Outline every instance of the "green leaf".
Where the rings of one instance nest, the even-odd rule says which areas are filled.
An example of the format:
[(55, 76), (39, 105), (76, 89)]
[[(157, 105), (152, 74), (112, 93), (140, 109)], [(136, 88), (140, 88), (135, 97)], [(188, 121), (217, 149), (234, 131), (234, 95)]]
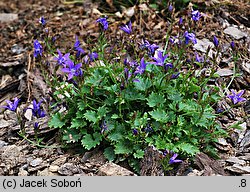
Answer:
[(85, 121), (82, 119), (76, 118), (72, 120), (71, 123), (70, 129), (71, 128), (78, 128), (76, 129), (81, 128), (87, 125), (86, 121)]
[(84, 147), (88, 150), (89, 150), (94, 147), (96, 147), (96, 145), (100, 144), (100, 143), (102, 139), (102, 138), (101, 134), (97, 133), (94, 133), (93, 136), (91, 134), (87, 134), (82, 138), (81, 142)]
[(85, 109), (86, 105), (83, 101), (78, 101), (77, 105), (79, 110), (83, 111)]
[(66, 130), (63, 134), (63, 140), (67, 141), (65, 142), (68, 143), (73, 143), (78, 142), (78, 141), (81, 137), (77, 130), (73, 129), (70, 129)]
[(108, 112), (106, 107), (102, 106), (103, 107), (99, 107), (97, 111), (98, 119), (101, 119), (106, 116), (107, 112)]
[(175, 146), (180, 150), (180, 151), (189, 155), (194, 156), (197, 152), (198, 154), (199, 150), (198, 147), (195, 146), (188, 143), (180, 143)]
[(135, 150), (137, 151), (133, 154), (134, 158), (138, 158), (139, 159), (143, 158), (144, 154), (144, 151), (141, 149), (137, 149), (139, 150)]
[(120, 117), (116, 114), (113, 114), (111, 117), (111, 119), (118, 119)]
[(164, 110), (160, 110), (158, 109), (150, 112), (149, 113), (152, 117), (154, 119), (157, 121), (164, 123), (167, 123), (168, 121), (167, 115), (165, 111)]
[(158, 106), (156, 105), (164, 104), (166, 100), (163, 95), (157, 94), (153, 92), (152, 92), (147, 99), (148, 103), (147, 104), (151, 107)]
[(84, 115), (84, 116), (88, 121), (96, 123), (98, 121), (96, 112), (91, 110), (87, 110), (85, 114)]
[(58, 128), (62, 128), (66, 123), (62, 118), (60, 113), (59, 112), (53, 115), (51, 120), (49, 121), (48, 125), (51, 127)]
[(150, 80), (141, 78), (139, 78), (139, 82), (137, 81), (134, 82), (135, 87), (136, 89), (141, 91), (145, 91), (149, 88), (150, 88), (152, 84), (151, 84)]
[(133, 149), (133, 147), (129, 141), (123, 140), (122, 141), (118, 141), (120, 142), (116, 144), (115, 147), (114, 152), (115, 150), (115, 154), (128, 154), (132, 153)]
[(115, 158), (114, 148), (111, 146), (106, 148), (105, 148), (104, 152), (104, 156), (110, 161), (113, 161)]

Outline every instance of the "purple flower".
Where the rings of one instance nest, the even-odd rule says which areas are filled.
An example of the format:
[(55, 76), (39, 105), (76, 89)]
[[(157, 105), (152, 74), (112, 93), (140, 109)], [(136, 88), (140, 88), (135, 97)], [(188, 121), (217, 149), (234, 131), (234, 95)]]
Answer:
[(132, 74), (130, 73), (128, 68), (126, 67), (124, 68), (124, 72), (125, 80), (128, 81), (129, 80)]
[(231, 90), (232, 94), (233, 95), (229, 95), (226, 97), (229, 97), (233, 102), (233, 104), (237, 104), (238, 103), (246, 100), (247, 99), (240, 97), (243, 95), (244, 91), (245, 90), (242, 90), (237, 93), (233, 90)]
[(14, 102), (12, 103), (11, 101), (7, 100), (6, 99), (6, 103), (9, 105), (5, 106), (2, 106), (2, 108), (5, 108), (11, 111), (15, 112), (17, 108), (18, 104), (20, 100), (21, 99), (15, 98), (14, 97)]
[(124, 59), (124, 64), (125, 66), (129, 66), (133, 68), (137, 67), (138, 65), (136, 61), (132, 60), (132, 61), (127, 58)]
[(200, 19), (202, 15), (201, 14), (198, 10), (194, 10), (196, 11), (192, 11), (191, 16), (192, 14), (192, 20), (196, 21), (200, 21), (198, 20)]
[(195, 52), (195, 58), (196, 62), (202, 63), (203, 61), (204, 63), (204, 58), (199, 56), (197, 52)]
[(131, 34), (132, 30), (132, 24), (130, 20), (128, 24), (129, 25), (125, 25), (119, 28), (122, 30), (126, 33), (129, 34)]
[(171, 5), (170, 4), (168, 8), (169, 12), (172, 12), (173, 10), (173, 6)]
[(135, 136), (139, 134), (137, 133), (139, 133), (137, 129), (133, 129), (133, 135), (135, 135)]
[(99, 23), (103, 26), (103, 29), (104, 31), (108, 29), (108, 23), (107, 18), (100, 18), (95, 21)]
[(154, 131), (153, 130), (153, 129), (149, 124), (145, 127), (147, 128), (143, 128), (143, 131), (147, 133)]
[(34, 43), (34, 55), (35, 59), (38, 55), (42, 56), (42, 47), (40, 43), (39, 44), (38, 40), (35, 40)]
[(62, 68), (62, 70), (63, 72), (68, 73), (68, 80), (72, 79), (75, 76), (81, 76), (82, 74), (81, 68), (82, 64), (81, 63), (74, 65), (74, 62), (73, 61), (69, 59), (69, 61), (68, 59), (64, 68)]
[(35, 130), (37, 130), (39, 127), (39, 123), (37, 122), (35, 122), (34, 125), (33, 125)]
[(159, 48), (159, 46), (155, 44), (150, 44), (146, 39), (144, 43), (144, 40), (142, 44), (141, 43), (141, 48), (145, 48), (148, 49), (148, 52), (150, 56), (154, 55), (155, 51), (155, 50)]
[(173, 64), (171, 63), (166, 63), (164, 66), (165, 71), (168, 71), (168, 69), (173, 68)]
[(233, 40), (230, 44), (230, 45), (233, 51), (235, 48), (235, 44)]
[(97, 59), (98, 57), (98, 53), (94, 52), (93, 52), (88, 55), (91, 62)]
[(140, 74), (140, 75), (143, 74), (146, 68), (146, 64), (144, 60), (144, 56), (141, 60), (139, 67), (138, 65), (134, 73), (135, 75)]
[(182, 25), (183, 23), (183, 18), (181, 16), (179, 20), (179, 25)]
[(106, 131), (108, 130), (108, 127), (105, 120), (104, 120), (101, 125), (100, 127), (101, 129), (101, 134), (105, 133), (103, 132)]
[(190, 42), (188, 41), (192, 41), (195, 45), (197, 42), (197, 41), (195, 37), (195, 34), (191, 33), (188, 33), (186, 30), (184, 34), (185, 39), (185, 43), (186, 45)]
[(158, 51), (157, 53), (157, 57), (152, 57), (152, 59), (156, 62), (151, 62), (149, 63), (153, 64), (161, 66), (164, 66), (164, 64), (168, 56), (168, 54), (167, 54), (163, 56), (163, 51)]
[(65, 66), (66, 61), (69, 59), (70, 53), (68, 53), (63, 56), (59, 49), (57, 49), (58, 55), (59, 56), (55, 57), (55, 61), (56, 59), (58, 64), (63, 66), (64, 64)]
[(77, 51), (76, 57), (80, 57), (80, 55), (85, 53), (85, 51), (80, 47), (81, 45), (80, 40), (79, 42), (78, 36), (75, 36), (74, 50)]
[(169, 164), (178, 163), (182, 162), (182, 160), (176, 159), (178, 155), (179, 154), (174, 153), (176, 154), (172, 154), (174, 155), (170, 158), (169, 163)]
[(171, 79), (177, 79), (179, 77), (180, 73), (179, 71), (178, 73), (174, 74), (171, 75)]
[(43, 100), (42, 100), (37, 103), (36, 100), (33, 100), (33, 107), (32, 108), (28, 108), (26, 109), (31, 109), (32, 111), (32, 115), (35, 117), (40, 118), (45, 117), (45, 113), (41, 108), (41, 104)]
[(39, 23), (41, 23), (43, 27), (44, 26), (46, 25), (46, 21), (44, 17), (42, 16), (41, 18), (40, 16)]
[(213, 37), (213, 42), (216, 48), (217, 46), (218, 48), (219, 43), (218, 38), (217, 40), (216, 36)]

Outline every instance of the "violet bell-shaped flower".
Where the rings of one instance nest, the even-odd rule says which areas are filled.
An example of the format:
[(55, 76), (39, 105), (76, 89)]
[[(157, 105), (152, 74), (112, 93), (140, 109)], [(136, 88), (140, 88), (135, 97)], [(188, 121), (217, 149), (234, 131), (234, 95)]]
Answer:
[(35, 40), (34, 43), (34, 55), (35, 59), (38, 55), (42, 56), (42, 47), (40, 43), (39, 44), (38, 40)]
[(152, 64), (160, 66), (164, 66), (164, 64), (168, 56), (168, 54), (164, 55), (163, 56), (163, 51), (157, 51), (157, 57), (152, 57), (152, 59), (156, 62), (149, 62)]
[(176, 154), (172, 154), (174, 155), (170, 158), (169, 163), (169, 164), (178, 163), (182, 162), (182, 160), (176, 159), (178, 155), (179, 154), (174, 153)]
[(201, 14), (198, 10), (195, 10), (194, 12), (193, 10), (191, 14), (192, 20), (196, 21), (200, 21), (198, 20), (200, 19), (202, 15)]
[(244, 91), (245, 90), (238, 91), (240, 92), (234, 92), (236, 91), (232, 90), (231, 89), (232, 95), (228, 95), (227, 97), (231, 99), (233, 103), (234, 104), (238, 104), (236, 103), (242, 102), (246, 100), (245, 98), (241, 97), (243, 95)]
[(184, 34), (185, 39), (185, 43), (186, 45), (190, 42), (188, 41), (192, 41), (195, 45), (197, 42), (197, 41), (194, 33), (188, 33), (186, 30)]
[(96, 22), (101, 24), (103, 28), (104, 31), (108, 29), (108, 23), (107, 18), (100, 18), (96, 20)]
[(213, 37), (213, 42), (216, 48), (217, 46), (218, 48), (219, 43), (218, 38), (217, 40), (216, 36)]
[(81, 48), (81, 44), (79, 40), (77, 34), (75, 37), (74, 50), (77, 51), (76, 56), (76, 57), (80, 57), (80, 55), (85, 53), (85, 51)]
[(93, 52), (89, 54), (88, 55), (91, 62), (97, 59), (98, 59), (98, 53), (94, 52)]
[(155, 44), (151, 44), (146, 40), (144, 41), (142, 41), (142, 43), (140, 47), (143, 49), (144, 48), (146, 48), (148, 51), (149, 56), (153, 56), (155, 52), (155, 50), (159, 48), (159, 46)]
[(39, 23), (43, 24), (41, 25), (44, 26), (46, 25), (46, 21), (44, 17), (43, 16), (39, 18)]
[(68, 80), (72, 79), (75, 76), (81, 76), (82, 74), (81, 68), (82, 64), (81, 63), (74, 65), (74, 62), (73, 61), (69, 59), (68, 61), (67, 59), (67, 62), (64, 68), (61, 69), (63, 72), (68, 73)]
[(144, 56), (141, 60), (139, 67), (138, 65), (134, 73), (134, 75), (140, 74), (141, 75), (145, 72), (146, 66), (146, 64), (144, 60)]
[(4, 108), (14, 112), (16, 111), (18, 104), (20, 100), (21, 99), (16, 98), (15, 97), (13, 102), (12, 102), (8, 100), (6, 100), (7, 105), (6, 106), (2, 106), (2, 108)]
[(69, 60), (70, 53), (67, 53), (63, 56), (60, 50), (58, 49), (57, 48), (58, 55), (59, 56), (55, 57), (55, 59), (59, 65), (65, 66), (63, 65), (65, 65), (67, 60)]
[(129, 25), (124, 25), (121, 27), (119, 28), (122, 30), (126, 33), (129, 34), (131, 34), (132, 30), (132, 24), (130, 20), (128, 24)]
[(32, 108), (28, 108), (26, 109), (31, 109), (32, 111), (32, 115), (35, 117), (40, 118), (45, 117), (46, 114), (45, 113), (41, 108), (41, 104), (43, 100), (42, 100), (37, 103), (36, 100), (33, 100), (33, 106)]

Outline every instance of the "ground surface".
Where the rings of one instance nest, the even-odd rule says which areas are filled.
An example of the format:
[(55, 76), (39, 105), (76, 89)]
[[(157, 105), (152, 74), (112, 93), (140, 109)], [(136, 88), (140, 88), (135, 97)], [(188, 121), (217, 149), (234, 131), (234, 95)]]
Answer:
[[(60, 36), (60, 41), (63, 46), (72, 46), (75, 34), (79, 36), (81, 40), (86, 43), (87, 39), (95, 40), (98, 36), (99, 29), (94, 20), (106, 13), (111, 21), (109, 30), (111, 38), (117, 34), (119, 24), (132, 20), (134, 28), (138, 37), (143, 37), (163, 46), (165, 33), (168, 27), (168, 18), (165, 12), (157, 12), (149, 8), (148, 4), (143, 4), (128, 8), (121, 9), (121, 7), (113, 5), (112, 1), (99, 3), (88, 0), (83, 3), (75, 3), (56, 0), (0, 0), (0, 106), (5, 105), (5, 100), (19, 97), (23, 107), (27, 107), (29, 102), (35, 99), (40, 100), (41, 96), (48, 99), (50, 90), (44, 81), (40, 71), (36, 66), (33, 57), (33, 40), (38, 37), (40, 31), (38, 20), (43, 15), (48, 21), (47, 27), (54, 33)], [(230, 134), (229, 138), (221, 140), (214, 145), (218, 148), (221, 160), (213, 160), (205, 154), (197, 155), (193, 164), (187, 160), (176, 169), (173, 175), (239, 175), (250, 174), (250, 83), (250, 6), (249, 1), (233, 1), (227, 0), (219, 1), (211, 0), (207, 1), (195, 0), (191, 2), (197, 5), (199, 9), (205, 16), (200, 26), (197, 26), (197, 38), (201, 40), (207, 39), (212, 42), (213, 34), (217, 36), (222, 46), (223, 54), (218, 62), (218, 73), (220, 77), (216, 83), (219, 85), (230, 82), (233, 73), (232, 68), (232, 57), (229, 51), (229, 42), (234, 41), (241, 55), (237, 63), (240, 76), (234, 79), (230, 87), (237, 90), (246, 90), (244, 96), (247, 101), (232, 109), (219, 120), (222, 125)], [(42, 127), (41, 136), (46, 135), (48, 145), (58, 147), (52, 148), (41, 148), (33, 146), (28, 142), (20, 138), (17, 134), (19, 130), (15, 115), (11, 112), (0, 109), (0, 175), (124, 175), (133, 175), (133, 173), (115, 164), (107, 163), (102, 154), (102, 150), (96, 150), (85, 153), (82, 149), (73, 147), (66, 149), (60, 147), (58, 131), (50, 129), (47, 125), (48, 117), (41, 120)], [(144, 161), (143, 171), (144, 175), (161, 175), (157, 167), (157, 157), (148, 149), (147, 157)], [(176, 12), (176, 24), (179, 17), (190, 14), (190, 5), (186, 8)], [(33, 122), (27, 120), (26, 130), (30, 139), (34, 138), (34, 132), (32, 128)], [(207, 44), (200, 41), (195, 49), (199, 52), (206, 51)], [(230, 100), (225, 98), (219, 105), (223, 109), (229, 108)], [(238, 122), (242, 130), (234, 130), (229, 127)], [(23, 117), (29, 119), (30, 113)], [(175, 35), (175, 30), (172, 30), (172, 35)]]

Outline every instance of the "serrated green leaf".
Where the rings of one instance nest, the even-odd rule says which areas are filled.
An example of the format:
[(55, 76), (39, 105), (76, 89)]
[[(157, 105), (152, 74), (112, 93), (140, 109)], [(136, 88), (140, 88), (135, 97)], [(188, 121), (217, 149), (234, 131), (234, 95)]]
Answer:
[(96, 147), (96, 145), (99, 145), (102, 139), (102, 136), (98, 133), (94, 133), (93, 136), (91, 134), (87, 134), (82, 138), (81, 142), (84, 147), (88, 150), (89, 150), (94, 147)]
[(85, 121), (82, 119), (76, 118), (71, 121), (71, 126), (69, 127), (74, 128), (78, 128), (76, 129), (81, 128), (87, 125), (86, 121)]
[(195, 146), (188, 143), (178, 143), (180, 144), (176, 144), (176, 146), (180, 151), (189, 155), (193, 156), (200, 151), (199, 150), (196, 146)]
[(80, 101), (78, 101), (77, 105), (79, 110), (83, 111), (85, 109), (86, 105), (84, 102)]
[(156, 110), (149, 112), (149, 113), (152, 117), (154, 119), (157, 121), (164, 123), (167, 123), (168, 122), (167, 113), (163, 110), (158, 110), (160, 109)]
[(110, 161), (113, 161), (115, 159), (115, 155), (114, 148), (110, 146), (110, 147), (105, 148), (104, 152), (104, 156)]
[(48, 125), (51, 127), (58, 128), (62, 128), (65, 124), (66, 123), (62, 118), (60, 113), (59, 112), (53, 115), (51, 120), (49, 121)]
[(141, 91), (145, 91), (151, 87), (152, 85), (150, 81), (151, 80), (140, 78), (139, 81), (135, 81), (134, 84), (136, 89)]
[(99, 119), (101, 119), (106, 116), (107, 112), (107, 108), (104, 106), (100, 107), (97, 109), (98, 120)]
[(148, 107), (152, 107), (162, 104), (164, 104), (166, 100), (163, 95), (162, 95), (152, 92), (147, 99), (148, 102), (146, 103), (150, 106)]
[(85, 119), (89, 120), (88, 121), (96, 123), (98, 121), (97, 117), (97, 113), (96, 112), (91, 110), (87, 110), (84, 114)]
[(119, 143), (116, 143), (115, 148), (114, 150), (115, 154), (128, 154), (132, 153), (133, 149), (133, 145), (132, 147), (131, 144), (129, 141), (121, 140), (123, 141), (119, 141)]
[(133, 155), (135, 159), (136, 158), (140, 159), (144, 157), (144, 151), (141, 149), (139, 149), (137, 150), (136, 151)]
[(113, 114), (111, 117), (111, 119), (118, 119), (120, 117), (116, 114)]

